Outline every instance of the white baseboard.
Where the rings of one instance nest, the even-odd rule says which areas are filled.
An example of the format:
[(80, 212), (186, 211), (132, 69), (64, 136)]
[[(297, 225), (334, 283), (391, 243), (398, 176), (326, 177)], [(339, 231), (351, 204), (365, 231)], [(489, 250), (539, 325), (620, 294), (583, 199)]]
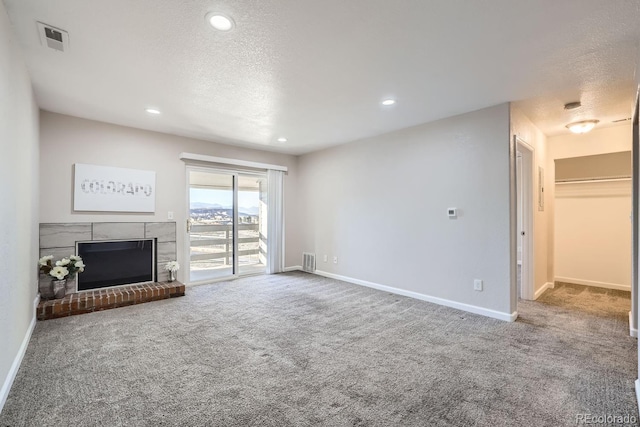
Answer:
[(542, 287), (535, 292), (534, 296), (534, 300), (536, 300), (548, 289), (553, 289), (555, 286), (555, 284), (551, 282), (546, 282)]
[(0, 411), (1, 413), (14, 381), (28, 346), (33, 331), (35, 327), (36, 320), (37, 307), (41, 298), (39, 293), (34, 300), (33, 305), (33, 316), (27, 331), (19, 349), (16, 355), (6, 378), (0, 390)]
[(510, 314), (450, 300), (392, 287), (371, 282), (339, 275), (319, 270), (315, 270), (315, 274), (322, 276), (355, 284), (392, 293), (417, 299), (448, 307), (457, 309), (505, 321), (512, 322), (516, 320), (518, 313), (514, 312)]
[(590, 286), (618, 290), (627, 291), (631, 291), (631, 287), (627, 285), (611, 283), (594, 281), (580, 279), (576, 278), (560, 277), (555, 277), (555, 282), (560, 282)]
[(286, 267), (284, 269), (284, 272), (297, 271), (302, 270), (302, 266), (298, 265), (294, 266)]
[(632, 312), (630, 310), (629, 315), (629, 324), (630, 336), (638, 338), (638, 332), (637, 328), (635, 328), (634, 329)]
[(635, 381), (635, 385), (636, 397), (639, 410), (640, 410), (640, 379), (636, 379)]

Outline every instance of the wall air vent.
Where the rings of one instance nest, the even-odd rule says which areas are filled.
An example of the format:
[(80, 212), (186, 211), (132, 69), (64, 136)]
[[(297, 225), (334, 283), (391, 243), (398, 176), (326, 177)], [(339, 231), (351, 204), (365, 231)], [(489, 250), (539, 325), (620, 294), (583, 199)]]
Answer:
[(310, 272), (314, 272), (316, 268), (315, 255), (314, 253), (303, 253), (303, 271)]
[(52, 49), (63, 52), (67, 50), (69, 46), (69, 36), (67, 32), (63, 30), (37, 21), (37, 25), (40, 38), (41, 44)]

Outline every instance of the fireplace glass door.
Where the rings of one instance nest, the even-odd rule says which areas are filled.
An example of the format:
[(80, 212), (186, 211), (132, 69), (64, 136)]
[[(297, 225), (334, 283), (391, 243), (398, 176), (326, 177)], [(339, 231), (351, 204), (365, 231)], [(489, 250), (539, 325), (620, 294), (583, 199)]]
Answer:
[(188, 171), (189, 183), (189, 206), (187, 230), (189, 242), (190, 272), (190, 282), (195, 283), (247, 274), (264, 273), (266, 268), (266, 226), (267, 222), (266, 195), (266, 176), (258, 174), (211, 170), (212, 169), (193, 168)]

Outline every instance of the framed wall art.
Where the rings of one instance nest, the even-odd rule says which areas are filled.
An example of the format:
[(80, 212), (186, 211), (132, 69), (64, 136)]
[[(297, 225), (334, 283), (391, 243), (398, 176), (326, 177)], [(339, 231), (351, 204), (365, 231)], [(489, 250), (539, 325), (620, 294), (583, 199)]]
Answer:
[(121, 212), (155, 213), (156, 172), (152, 171), (84, 164), (74, 164), (74, 199), (73, 203), (75, 211)]

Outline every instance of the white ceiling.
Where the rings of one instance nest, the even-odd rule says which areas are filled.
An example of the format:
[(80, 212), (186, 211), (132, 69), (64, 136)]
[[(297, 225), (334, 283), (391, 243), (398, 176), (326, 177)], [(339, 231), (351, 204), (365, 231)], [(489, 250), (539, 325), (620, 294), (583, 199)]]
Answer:
[[(599, 118), (602, 126), (630, 115), (635, 94), (635, 73), (640, 59), (640, 0), (477, 0), (246, 0), (242, 1), (144, 0), (4, 0), (31, 74), (38, 103), (45, 110), (129, 126), (214, 141), (298, 154), (439, 119), (512, 100), (548, 135), (566, 132), (565, 123), (585, 118)], [(62, 54), (40, 45), (36, 20), (69, 31), (70, 49)], [(232, 15), (237, 27), (227, 34), (214, 31), (203, 19), (210, 10)], [(584, 107), (572, 112), (563, 111), (563, 103), (580, 99)], [(397, 98), (395, 107), (381, 107), (380, 101), (388, 97)], [(151, 116), (143, 110), (151, 106), (162, 110), (161, 116)], [(275, 142), (280, 135), (289, 139), (287, 143)]]

